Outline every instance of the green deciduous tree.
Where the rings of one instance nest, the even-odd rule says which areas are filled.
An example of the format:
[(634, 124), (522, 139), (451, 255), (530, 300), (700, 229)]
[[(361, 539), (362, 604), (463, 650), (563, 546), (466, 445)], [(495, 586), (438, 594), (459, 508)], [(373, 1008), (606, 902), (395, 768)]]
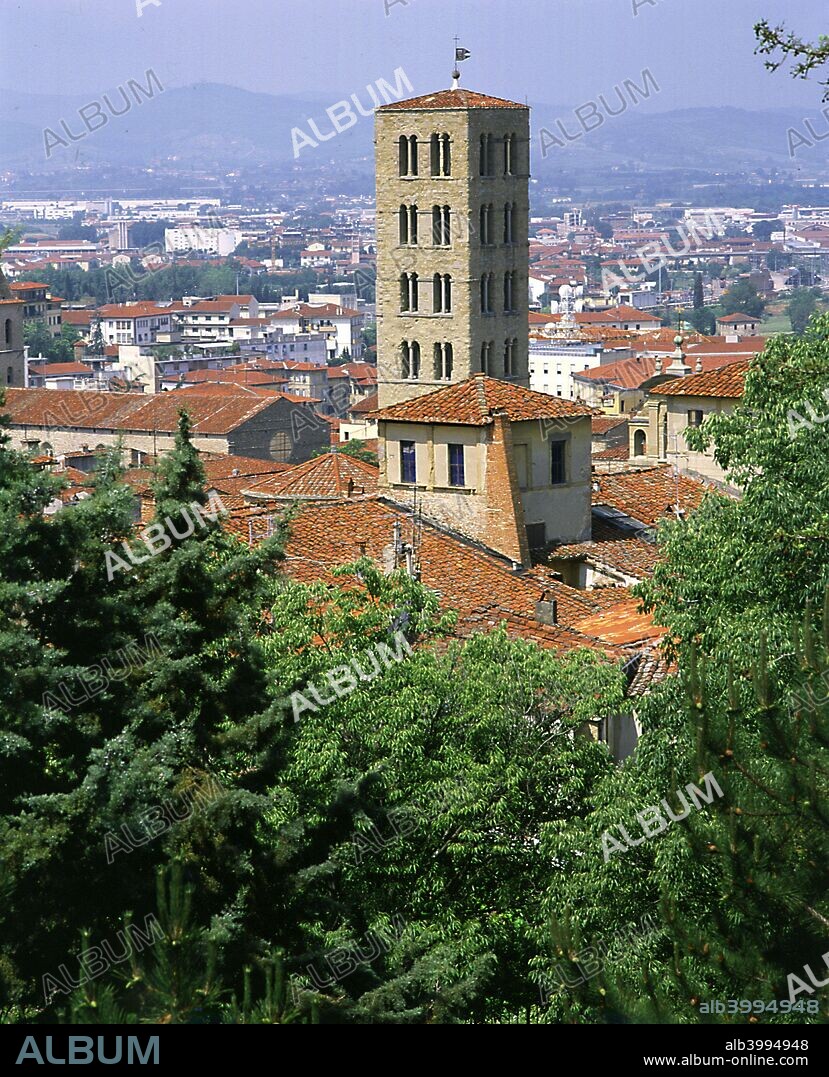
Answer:
[(721, 314), (726, 315), (736, 313), (744, 313), (757, 318), (761, 316), (765, 307), (765, 303), (758, 293), (756, 288), (748, 282), (737, 280), (721, 295), (720, 304)]
[[(824, 390), (829, 391), (829, 318), (814, 319), (803, 338), (775, 337), (751, 364), (743, 400), (733, 413), (713, 417), (686, 435), (695, 449), (709, 448), (743, 494), (738, 500), (713, 493), (685, 520), (660, 524), (658, 541), (665, 559), (640, 591), (659, 623), (666, 626), (678, 672), (636, 706), (643, 733), (634, 756), (591, 789), (590, 810), (577, 821), (549, 827), (544, 850), (561, 869), (551, 882), (546, 901), (547, 920), (534, 966), (549, 995), (548, 1019), (588, 1021), (749, 1022), (750, 1014), (707, 1014), (700, 1004), (715, 999), (744, 998), (764, 1001), (760, 1023), (824, 1021), (828, 1013), (825, 980), (826, 865), (829, 854), (829, 673), (829, 606), (823, 607), (829, 575), (826, 427), (813, 420), (798, 423), (792, 414), (826, 415)], [(706, 775), (718, 784), (687, 813), (679, 794), (690, 784), (700, 788)], [(803, 1007), (788, 1015), (778, 1003), (793, 1000)], [(655, 923), (641, 931), (642, 911), (650, 912)]]
[(787, 305), (786, 310), (791, 322), (793, 332), (801, 337), (805, 331), (809, 321), (817, 310), (817, 305), (820, 294), (819, 290), (805, 289), (796, 289)]

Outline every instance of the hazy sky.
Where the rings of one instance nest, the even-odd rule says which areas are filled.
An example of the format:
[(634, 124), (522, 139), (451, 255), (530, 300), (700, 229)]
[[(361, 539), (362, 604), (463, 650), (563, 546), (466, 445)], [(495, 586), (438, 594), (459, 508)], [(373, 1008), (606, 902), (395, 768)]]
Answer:
[(754, 53), (753, 23), (764, 16), (812, 39), (829, 30), (826, 0), (421, 0), (197, 0), (0, 0), (0, 86), (28, 92), (97, 94), (153, 68), (166, 88), (210, 80), (270, 93), (314, 92), (333, 101), (403, 67), (417, 94), (448, 85), (456, 33), (473, 55), (463, 66), (463, 85), (519, 100), (578, 105), (649, 69), (662, 91), (641, 107), (659, 110), (698, 106), (734, 105), (738, 107), (819, 106), (821, 94), (817, 81), (795, 82), (782, 73), (769, 74)]

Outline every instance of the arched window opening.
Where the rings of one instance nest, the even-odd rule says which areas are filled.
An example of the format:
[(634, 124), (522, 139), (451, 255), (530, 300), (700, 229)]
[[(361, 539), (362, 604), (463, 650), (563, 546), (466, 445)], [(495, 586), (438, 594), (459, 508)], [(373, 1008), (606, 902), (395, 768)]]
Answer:
[(446, 381), (451, 380), (453, 368), (453, 347), (451, 343), (435, 343), (433, 351), (434, 361), (434, 376), (435, 380), (442, 380)]

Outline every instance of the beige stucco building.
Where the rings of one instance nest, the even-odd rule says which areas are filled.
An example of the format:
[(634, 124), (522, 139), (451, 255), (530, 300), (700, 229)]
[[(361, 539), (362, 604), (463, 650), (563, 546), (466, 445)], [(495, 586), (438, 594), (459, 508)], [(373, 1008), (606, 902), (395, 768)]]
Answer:
[(590, 537), (591, 445), (591, 414), (588, 408), (479, 374), (463, 382), (377, 412), (380, 455), (379, 488), (397, 501), (411, 504), (415, 511), (485, 545), (522, 565), (530, 565), (530, 550), (543, 548), (548, 542), (578, 542)]
[(711, 451), (699, 452), (689, 446), (686, 436), (687, 429), (699, 427), (709, 416), (733, 411), (743, 394), (744, 379), (750, 360), (741, 360), (712, 371), (673, 378), (652, 386), (648, 399), (638, 415), (629, 419), (630, 455), (632, 462), (644, 464), (665, 463), (673, 464), (682, 473), (720, 483), (726, 483), (726, 477)]

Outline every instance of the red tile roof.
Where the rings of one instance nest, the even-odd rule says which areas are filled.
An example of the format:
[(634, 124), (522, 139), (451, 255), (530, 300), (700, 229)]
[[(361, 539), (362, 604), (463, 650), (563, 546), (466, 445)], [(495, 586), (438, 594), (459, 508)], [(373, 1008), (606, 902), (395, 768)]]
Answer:
[(73, 375), (84, 376), (93, 376), (93, 371), (91, 367), (82, 363), (70, 362), (55, 362), (36, 366), (32, 366), (30, 370), (31, 375), (48, 377)]
[(592, 523), (592, 540), (581, 543), (560, 545), (550, 551), (550, 559), (587, 561), (618, 571), (632, 578), (644, 579), (650, 576), (661, 557), (655, 545), (612, 526), (610, 522), (594, 516)]
[(630, 457), (628, 444), (618, 445), (600, 450), (591, 454), (592, 461), (627, 461)]
[(617, 415), (617, 416), (593, 415), (591, 422), (592, 430), (593, 435), (603, 435), (611, 430), (628, 422), (628, 416)]
[(614, 645), (628, 645), (658, 641), (664, 634), (664, 630), (654, 623), (650, 615), (642, 613), (640, 600), (633, 596), (607, 610), (574, 622), (573, 628), (577, 631)]
[[(605, 384), (620, 388), (636, 389), (657, 375), (657, 357), (643, 352), (631, 358), (604, 364), (586, 371), (573, 372), (572, 378), (600, 385)], [(741, 361), (741, 355), (718, 354), (699, 354), (703, 370), (716, 370)], [(695, 367), (698, 353), (685, 354), (685, 362), (690, 367)], [(662, 365), (662, 373), (665, 374), (671, 360), (671, 356), (661, 355)], [(655, 391), (663, 392), (661, 384)]]
[(234, 367), (230, 367), (223, 370), (214, 370), (210, 369), (193, 371), (179, 375), (182, 385), (220, 382), (247, 385), (269, 385), (286, 382), (288, 379), (277, 373), (269, 374), (261, 370), (241, 369)]
[(377, 410), (378, 402), (378, 394), (374, 393), (367, 396), (363, 399), (359, 401), (350, 408), (350, 414), (357, 414), (370, 413)]
[(95, 312), (91, 310), (74, 310), (65, 308), (61, 310), (61, 320), (63, 324), (82, 326), (89, 326), (92, 320), (95, 316)]
[(234, 473), (240, 476), (256, 476), (270, 474), (279, 474), (291, 470), (295, 465), (270, 460), (266, 460), (231, 454), (200, 454), (200, 459), (208, 480), (214, 481), (225, 477), (235, 477)]
[(634, 468), (627, 471), (594, 475), (594, 481), (600, 487), (592, 493), (593, 506), (608, 506), (649, 527), (653, 526), (663, 516), (672, 515), (678, 498), (679, 507), (687, 513), (698, 507), (708, 488), (702, 483), (682, 475), (676, 476), (672, 467), (668, 465)]
[(756, 324), (760, 321), (760, 317), (751, 316), (747, 314), (737, 313), (716, 318), (718, 323), (731, 324), (738, 324), (749, 323)]
[(512, 422), (551, 418), (579, 418), (593, 415), (591, 408), (478, 374), (466, 380), (411, 400), (383, 409), (373, 414), (378, 419), (411, 422), (442, 423), (483, 426), (492, 423), (494, 413), (503, 411)]
[(737, 399), (742, 397), (744, 390), (744, 380), (750, 365), (750, 360), (740, 360), (731, 363), (718, 370), (687, 376), (658, 386), (651, 391), (658, 395), (730, 398)]
[(121, 305), (111, 304), (102, 306), (97, 309), (97, 316), (103, 319), (130, 319), (163, 316), (171, 314), (170, 308), (162, 308), (151, 302)]
[(179, 410), (184, 409), (190, 414), (194, 435), (222, 435), (228, 433), (262, 411), (279, 402), (270, 396), (265, 398), (239, 394), (220, 396), (208, 392), (183, 394), (175, 392), (152, 395), (82, 390), (29, 389), (9, 388), (6, 392), (5, 411), (14, 425), (62, 427), (66, 424), (77, 429), (152, 432), (171, 434), (177, 430)]
[(349, 362), (341, 365), (351, 377), (358, 380), (362, 379), (377, 382), (377, 368), (374, 364), (363, 362)]
[[(539, 580), (529, 573), (514, 573), (509, 561), (424, 519), (418, 551), (422, 583), (437, 593), (442, 608), (456, 610), (460, 617), (454, 633), (461, 638), (505, 624), (510, 634), (562, 651), (585, 647), (602, 650), (615, 658), (629, 657), (634, 651), (573, 630), (572, 623), (611, 608), (611, 601), (627, 602), (630, 592), (620, 588), (618, 596), (573, 589), (555, 580)], [(321, 581), (342, 586), (342, 578), (333, 576), (334, 568), (356, 561), (363, 553), (386, 567), (392, 554), (395, 522), (401, 523), (404, 536), (411, 532), (411, 515), (404, 507), (373, 495), (359, 499), (302, 503), (289, 529), (284, 568), (288, 576), (301, 582)], [(246, 542), (259, 542), (268, 535), (270, 514), (259, 509), (234, 514), (224, 525)], [(544, 597), (556, 599), (559, 624), (547, 626), (535, 619), (536, 604)], [(630, 612), (623, 606), (625, 619)]]
[[(287, 395), (275, 389), (258, 385), (247, 385), (240, 382), (212, 382), (208, 384), (183, 384), (172, 390), (178, 394), (186, 393), (187, 396), (209, 394), (216, 396), (251, 395), (261, 397), (275, 397)], [(296, 397), (292, 399), (300, 399)]]
[(339, 499), (348, 494), (350, 487), (352, 495), (371, 494), (376, 493), (379, 470), (377, 466), (369, 464), (344, 453), (330, 452), (293, 467), (288, 472), (269, 478), (254, 485), (248, 484), (248, 488), (252, 494), (270, 496), (281, 500), (296, 498), (300, 499), (333, 498)]
[(459, 88), (434, 92), (430, 94), (386, 104), (376, 110), (380, 112), (399, 110), (490, 108), (504, 108), (528, 110), (526, 105)]
[(629, 305), (623, 304), (603, 312), (608, 316), (614, 320), (652, 322), (661, 323), (661, 318)]

